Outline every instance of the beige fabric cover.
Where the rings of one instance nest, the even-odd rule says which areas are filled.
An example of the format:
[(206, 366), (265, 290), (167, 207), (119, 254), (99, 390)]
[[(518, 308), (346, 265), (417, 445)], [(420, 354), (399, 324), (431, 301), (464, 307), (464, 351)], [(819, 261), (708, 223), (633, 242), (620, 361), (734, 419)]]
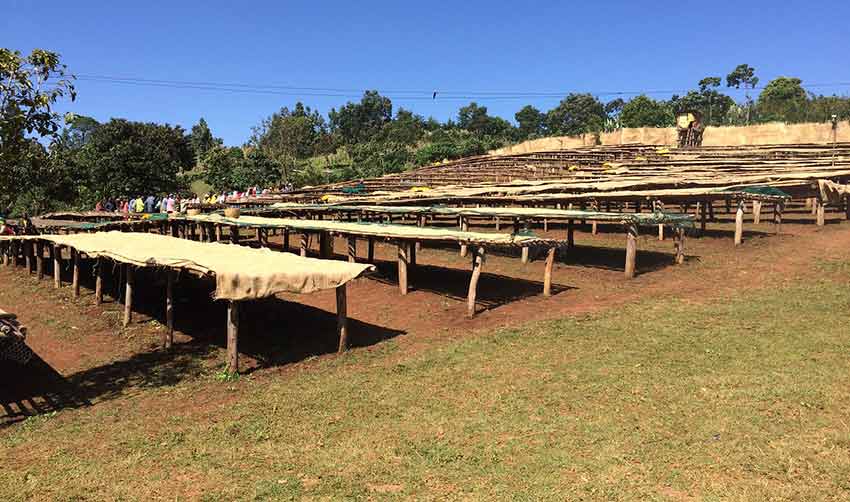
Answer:
[(844, 198), (850, 196), (850, 185), (844, 185), (827, 180), (818, 180), (818, 185), (822, 200), (826, 201), (829, 203), (839, 205), (842, 203)]
[(204, 243), (147, 233), (125, 233), (115, 231), (86, 234), (5, 237), (0, 240), (21, 239), (39, 239), (74, 248), (92, 257), (104, 257), (120, 262), (142, 267), (165, 267), (190, 270), (201, 273), (215, 275), (216, 283), (215, 297), (219, 299), (240, 300), (256, 299), (282, 293), (308, 293), (340, 286), (368, 271), (375, 270), (373, 265), (301, 257), (290, 253), (276, 252), (269, 249), (255, 249), (236, 245)]
[(499, 233), (468, 232), (435, 227), (421, 227), (410, 225), (340, 222), (325, 220), (306, 220), (249, 216), (242, 216), (237, 219), (232, 219), (217, 215), (200, 215), (180, 217), (188, 221), (205, 222), (229, 225), (274, 228), (287, 228), (299, 231), (317, 232), (326, 231), (355, 236), (428, 241), (454, 242), (483, 245), (514, 245), (521, 246), (559, 242), (551, 239), (544, 239), (531, 235)]

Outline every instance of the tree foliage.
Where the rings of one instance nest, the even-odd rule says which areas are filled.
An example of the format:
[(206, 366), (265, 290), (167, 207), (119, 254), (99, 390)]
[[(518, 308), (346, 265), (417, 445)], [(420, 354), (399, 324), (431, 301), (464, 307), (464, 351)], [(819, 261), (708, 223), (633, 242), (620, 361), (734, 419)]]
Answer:
[(196, 163), (200, 163), (201, 159), (205, 156), (208, 151), (215, 147), (223, 144), (222, 139), (214, 137), (205, 119), (201, 117), (198, 123), (192, 127), (189, 139), (191, 145), (194, 151)]
[(89, 203), (110, 196), (134, 196), (146, 194), (173, 192), (181, 188), (177, 175), (194, 164), (194, 153), (182, 127), (129, 121), (122, 119), (113, 119), (96, 128), (87, 143), (75, 153), (75, 157), (86, 182), (85, 198)]
[(572, 93), (565, 98), (553, 109), (547, 113), (546, 122), (548, 133), (554, 135), (577, 135), (585, 133), (602, 131), (607, 116), (604, 109), (604, 105), (595, 97), (590, 94), (582, 94)]
[(55, 103), (67, 95), (73, 102), (77, 96), (72, 82), (73, 76), (67, 74), (67, 67), (61, 63), (57, 53), (35, 48), (26, 58), (17, 51), (0, 48), (0, 212), (8, 212), (19, 198), (37, 199), (31, 195), (34, 188), (39, 186), (45, 173), (47, 156), (38, 138), (55, 138), (60, 128), (61, 117), (51, 108)]
[(624, 104), (620, 117), (623, 127), (667, 127), (673, 125), (674, 117), (670, 105), (661, 101), (657, 101), (645, 95), (639, 95)]

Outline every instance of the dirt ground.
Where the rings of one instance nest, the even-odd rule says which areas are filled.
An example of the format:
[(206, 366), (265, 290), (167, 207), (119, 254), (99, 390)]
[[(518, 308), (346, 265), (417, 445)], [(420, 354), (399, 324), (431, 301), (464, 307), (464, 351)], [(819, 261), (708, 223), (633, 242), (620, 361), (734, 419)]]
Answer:
[[(581, 315), (617, 307), (648, 298), (679, 298), (690, 302), (749, 293), (801, 277), (821, 257), (838, 255), (850, 248), (850, 227), (841, 213), (828, 213), (827, 226), (820, 228), (802, 207), (788, 212), (778, 235), (772, 223), (746, 224), (743, 246), (733, 247), (733, 215), (720, 211), (704, 236), (685, 239), (686, 264), (673, 265), (673, 240), (659, 241), (654, 228), (647, 228), (638, 241), (638, 277), (627, 281), (623, 275), (625, 236), (619, 228), (601, 226), (599, 235), (591, 235), (585, 227), (576, 233), (576, 248), (560, 255), (553, 274), (554, 296), (542, 297), (543, 259), (522, 264), (518, 257), (497, 253), (488, 254), (478, 289), (478, 314), (470, 320), (465, 315), (470, 259), (460, 257), (457, 249), (423, 247), (417, 257), (417, 265), (410, 273), (411, 293), (400, 296), (395, 275), (395, 246), (376, 245), (377, 273), (350, 284), (348, 309), (353, 350), (379, 350), (386, 339), (395, 338), (400, 356), (441, 342), (537, 320)], [(179, 381), (221, 369), (224, 357), (224, 305), (209, 298), (213, 285), (190, 277), (181, 277), (176, 290), (176, 347), (169, 353), (159, 348), (164, 331), (164, 284), (161, 277), (145, 271), (137, 279), (136, 315), (129, 329), (120, 328), (121, 305), (110, 296), (105, 305), (94, 305), (92, 270), (83, 269), (83, 298), (74, 300), (67, 286), (55, 291), (51, 280), (38, 281), (20, 268), (0, 266), (0, 308), (16, 313), (29, 330), (28, 343), (38, 356), (23, 370), (6, 364), (0, 371), (0, 430), (34, 414), (115, 401), (121, 403), (151, 385)], [(239, 344), (241, 368), (253, 378), (285, 378), (286, 372), (307, 370), (317, 358), (336, 358), (335, 293), (328, 291), (305, 296), (286, 295), (245, 305)], [(215, 393), (177, 406), (190, 408), (228, 397)], [(537, 234), (564, 238), (566, 228), (552, 225), (547, 234), (535, 228)], [(346, 244), (341, 238), (334, 245), (339, 254)]]

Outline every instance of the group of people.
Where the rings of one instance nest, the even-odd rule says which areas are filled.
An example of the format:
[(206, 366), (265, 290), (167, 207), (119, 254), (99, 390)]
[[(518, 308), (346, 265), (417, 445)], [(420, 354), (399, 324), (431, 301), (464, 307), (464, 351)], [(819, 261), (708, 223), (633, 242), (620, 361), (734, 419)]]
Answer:
[(220, 193), (211, 192), (199, 197), (183, 198), (176, 194), (170, 194), (159, 197), (151, 195), (123, 199), (119, 198), (115, 199), (109, 198), (98, 202), (95, 207), (96, 211), (132, 213), (164, 213), (185, 212), (188, 206), (204, 204), (224, 204), (228, 202), (243, 201), (247, 199), (268, 194), (270, 190), (257, 187), (251, 187), (243, 192), (237, 191), (224, 191)]
[(163, 213), (184, 212), (190, 201), (174, 194), (169, 194), (161, 197), (157, 197), (152, 195), (135, 197), (126, 199), (120, 198), (115, 199), (109, 198), (98, 202), (95, 207), (95, 211), (133, 213)]

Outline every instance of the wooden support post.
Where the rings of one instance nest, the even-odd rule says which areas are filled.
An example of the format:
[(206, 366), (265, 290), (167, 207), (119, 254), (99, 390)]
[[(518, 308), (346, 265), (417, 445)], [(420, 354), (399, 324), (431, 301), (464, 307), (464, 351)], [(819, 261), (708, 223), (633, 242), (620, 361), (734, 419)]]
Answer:
[(625, 277), (628, 279), (634, 278), (635, 274), (636, 264), (637, 241), (638, 229), (636, 225), (627, 225), (626, 229), (627, 234), (625, 268)]
[(819, 199), (817, 198), (811, 198), (811, 212), (812, 216), (816, 216), (817, 214), (819, 203)]
[[(461, 231), (465, 232), (468, 231), (468, 220), (464, 217), (460, 217), (461, 223)], [(461, 244), (460, 249), (460, 256), (463, 257), (467, 256), (468, 252), (468, 248), (466, 244)]]
[(195, 241), (193, 240), (197, 240), (196, 227), (198, 226), (194, 223), (190, 223), (189, 226), (189, 239)]
[(574, 240), (575, 228), (574, 224), (574, 220), (568, 220), (567, 243), (568, 249), (572, 249), (575, 245)]
[(401, 295), (406, 295), (408, 292), (408, 268), (407, 266), (409, 261), (408, 250), (408, 246), (406, 242), (399, 241), (397, 246), (398, 248), (398, 281)]
[(302, 257), (306, 257), (309, 244), (308, 234), (303, 234), (301, 235), (300, 244), (300, 256)]
[(33, 258), (32, 245), (31, 241), (22, 241), (23, 250), (25, 266), (28, 274), (32, 274), (33, 270), (32, 266)]
[(675, 264), (683, 264), (685, 260), (684, 247), (685, 231), (683, 227), (676, 227), (674, 234), (674, 246), (676, 255), (675, 258)]
[(61, 288), (62, 285), (61, 280), (62, 256), (62, 248), (58, 245), (53, 245), (54, 277), (54, 287), (57, 289)]
[(348, 246), (348, 261), (351, 263), (356, 263), (357, 259), (357, 244), (356, 237), (350, 235), (347, 242)]
[(255, 237), (257, 241), (261, 248), (263, 246), (262, 231), (261, 227), (260, 229), (258, 226), (255, 230)]
[(226, 332), (227, 330), (227, 372), (231, 374), (235, 374), (239, 372), (238, 359), (238, 347), (239, 315), (240, 303), (237, 301), (229, 301), (227, 309)]
[(484, 247), (478, 247), (474, 253), (472, 261), (472, 272), (468, 291), (467, 306), (467, 313), (468, 317), (473, 317), (475, 314), (475, 308), (477, 292), (477, 287), (484, 261), (485, 253)]
[[(529, 261), (529, 246), (523, 246), (521, 253), (521, 260), (523, 264), (527, 264)], [(523, 231), (527, 233), (529, 223), (527, 219), (522, 221)]]
[(333, 237), (328, 231), (323, 231), (320, 235), (320, 257), (324, 259), (328, 259), (332, 258), (333, 254)]
[(782, 218), (782, 213), (784, 208), (784, 204), (785, 203), (781, 202), (774, 205), (774, 219), (775, 233), (779, 234), (781, 230)]
[(135, 280), (135, 276), (133, 266), (125, 263), (124, 267), (126, 280), (125, 278), (126, 285), (125, 290), (123, 327), (127, 327), (132, 321), (132, 311), (133, 293)]
[(374, 240), (371, 236), (367, 240), (367, 262), (369, 263), (373, 263), (374, 261)]
[(707, 216), (707, 201), (703, 201), (698, 203), (698, 207), (700, 212), (700, 230), (701, 234), (704, 234), (706, 230)]
[(105, 258), (98, 257), (96, 262), (97, 272), (95, 283), (95, 301), (98, 305), (102, 304), (103, 300), (103, 286), (105, 278)]
[(337, 326), (337, 331), (339, 340), (338, 351), (340, 353), (345, 352), (348, 348), (348, 330), (347, 307), (347, 299), (346, 284), (336, 287)]
[(495, 219), (495, 231), (500, 231), (500, 217), (496, 216)]
[[(424, 225), (424, 217), (422, 216), (417, 216), (416, 218), (418, 227), (423, 227)], [(421, 242), (416, 240), (414, 248), (415, 246), (414, 252), (418, 253), (421, 249)]]
[(752, 202), (753, 214), (753, 224), (757, 225), (760, 224), (762, 204), (763, 201), (755, 200)]
[(735, 219), (735, 224), (734, 243), (736, 247), (742, 244), (743, 230), (744, 206), (744, 201), (739, 201)]
[(167, 272), (166, 297), (166, 330), (164, 334), (163, 347), (167, 350), (172, 348), (174, 339), (174, 298), (173, 294), (175, 274), (170, 268)]
[(289, 249), (289, 230), (290, 229), (286, 228), (283, 230), (282, 243), (283, 251), (288, 253)]
[(548, 232), (548, 218), (544, 218), (543, 221), (543, 230), (544, 232)]
[(71, 254), (73, 265), (72, 287), (73, 293), (74, 298), (80, 298), (80, 253), (75, 249), (71, 247)]
[[(38, 280), (42, 280), (44, 277), (44, 244), (40, 239), (36, 244), (36, 271)], [(17, 253), (15, 253), (14, 257), (16, 266), (17, 264)]]
[(544, 284), (543, 291), (544, 296), (551, 296), (551, 291), (552, 275), (554, 264), (556, 249), (555, 247), (550, 247), (547, 253), (547, 256), (545, 264), (544, 280)]
[(845, 219), (850, 220), (850, 195), (846, 196), (845, 196), (844, 200), (845, 218)]
[(216, 223), (215, 228), (216, 241), (219, 242), (223, 240), (223, 233), (222, 226)]
[(825, 205), (823, 201), (819, 200), (817, 202), (816, 222), (817, 226), (821, 227), (825, 225)]
[(170, 221), (171, 231), (171, 236), (177, 238), (179, 238), (179, 231), (180, 223), (176, 222), (177, 221), (172, 221), (171, 223)]
[(232, 244), (239, 244), (240, 235), (239, 234), (239, 230), (238, 226), (234, 225), (230, 225), (232, 226), (229, 226), (230, 234), (230, 240)]
[(409, 264), (411, 267), (415, 267), (417, 262), (417, 251), (416, 247), (414, 243), (410, 243), (409, 246)]
[(19, 266), (19, 259), (18, 255), (20, 250), (19, 249), (21, 245), (19, 241), (12, 241), (10, 245), (12, 256), (12, 261), (15, 267)]

